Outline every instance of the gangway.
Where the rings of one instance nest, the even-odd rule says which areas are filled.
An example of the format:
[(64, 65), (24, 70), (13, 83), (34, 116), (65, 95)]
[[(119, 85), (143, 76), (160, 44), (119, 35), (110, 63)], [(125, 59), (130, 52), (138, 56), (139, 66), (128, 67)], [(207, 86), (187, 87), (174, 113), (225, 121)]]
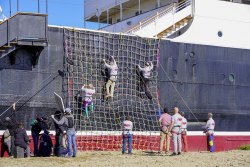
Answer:
[[(41, 52), (47, 45), (47, 14), (33, 13), (22, 13), (20, 12), (16, 14), (0, 23), (0, 60), (4, 60), (2, 59), (7, 56), (12, 57), (16, 57), (10, 55), (15, 55), (15, 52), (21, 49), (25, 49), (29, 51), (32, 58), (32, 65), (35, 66)], [(0, 66), (0, 69), (5, 68), (3, 62)], [(32, 22), (34, 24), (29, 24)]]
[(179, 3), (174, 3), (168, 6), (162, 10), (157, 12), (153, 15), (149, 17), (146, 18), (137, 24), (129, 28), (125, 33), (139, 35), (137, 36), (146, 37), (157, 37), (161, 38), (164, 37), (168, 37), (177, 31), (188, 25), (188, 22), (192, 19), (194, 11), (193, 12), (193, 7), (194, 1), (192, 0), (187, 0)]

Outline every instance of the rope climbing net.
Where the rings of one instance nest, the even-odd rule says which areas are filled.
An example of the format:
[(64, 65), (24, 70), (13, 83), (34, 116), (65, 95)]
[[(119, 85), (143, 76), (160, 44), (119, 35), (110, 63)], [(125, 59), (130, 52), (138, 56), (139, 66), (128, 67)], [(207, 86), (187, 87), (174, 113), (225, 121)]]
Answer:
[[(110, 149), (112, 150), (119, 149), (122, 143), (121, 136), (121, 126), (126, 116), (131, 116), (134, 127), (133, 130), (141, 134), (147, 134), (145, 139), (142, 135), (134, 135), (133, 142), (134, 149), (154, 150), (158, 149), (158, 142), (157, 137), (153, 133), (159, 132), (158, 119), (159, 106), (157, 88), (159, 49), (159, 41), (156, 39), (148, 39), (135, 36), (130, 36), (124, 35), (74, 29), (64, 29), (64, 42), (65, 56), (64, 71), (67, 73), (63, 80), (63, 89), (65, 105), (72, 108), (75, 119), (75, 127), (80, 135), (78, 138), (78, 149), (86, 150), (95, 150), (99, 149), (104, 150)], [(108, 64), (111, 56), (117, 61), (118, 69), (117, 81), (115, 83), (115, 89), (113, 98), (105, 99), (105, 85), (108, 79), (106, 75), (103, 60), (104, 58)], [(94, 111), (89, 110), (89, 114), (87, 117), (80, 99), (76, 96), (78, 91), (83, 84), (87, 85), (91, 83), (94, 85), (96, 92), (93, 96)], [(153, 62), (154, 67), (152, 71), (148, 88), (153, 98), (149, 99), (141, 88), (142, 79), (137, 69), (137, 64), (144, 68), (145, 62)]]

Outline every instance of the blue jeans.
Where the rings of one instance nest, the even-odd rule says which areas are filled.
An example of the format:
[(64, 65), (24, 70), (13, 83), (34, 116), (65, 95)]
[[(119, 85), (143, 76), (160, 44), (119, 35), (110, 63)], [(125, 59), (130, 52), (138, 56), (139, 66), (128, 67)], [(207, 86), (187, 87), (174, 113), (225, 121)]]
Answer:
[(212, 134), (210, 135), (208, 135), (207, 138), (207, 143), (208, 149), (210, 152), (214, 152), (215, 150), (214, 139), (214, 135)]
[(32, 133), (32, 135), (34, 146), (34, 156), (39, 156), (38, 145), (39, 138), (39, 134), (35, 133)]
[(68, 155), (70, 157), (72, 157), (72, 143), (73, 145), (73, 156), (75, 157), (77, 152), (76, 139), (76, 137), (75, 130), (68, 130), (67, 133), (68, 147), (68, 152), (69, 150)]
[(128, 153), (131, 154), (132, 152), (132, 141), (133, 135), (131, 134), (124, 134), (123, 137), (123, 144), (122, 153), (123, 155), (126, 151), (126, 146), (128, 140)]

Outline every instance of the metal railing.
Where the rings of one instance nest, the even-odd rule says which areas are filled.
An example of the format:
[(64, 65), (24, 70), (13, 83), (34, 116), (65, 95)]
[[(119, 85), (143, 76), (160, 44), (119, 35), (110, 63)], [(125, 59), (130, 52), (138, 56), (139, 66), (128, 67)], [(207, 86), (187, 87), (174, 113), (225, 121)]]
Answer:
[[(11, 0), (9, 0), (9, 17), (12, 17), (12, 7), (13, 5)], [(16, 0), (16, 13), (14, 13), (15, 16), (15, 14), (20, 12), (19, 9), (19, 3), (20, 5), (19, 0)], [(40, 12), (41, 10), (40, 9), (41, 5), (40, 4), (40, 0), (37, 0), (37, 13), (42, 13)], [(48, 14), (48, 0), (44, 0), (45, 2), (45, 7), (46, 13), (43, 14)]]
[[(19, 0), (16, 0), (16, 12), (13, 16), (12, 13), (12, 7), (13, 5), (11, 0), (9, 0), (9, 16), (10, 14), (9, 18), (6, 18), (8, 19), (2, 21), (1, 23), (0, 21), (0, 26), (6, 23), (7, 23), (7, 46), (10, 47), (10, 44), (11, 40), (14, 40), (10, 38), (10, 32), (11, 26), (10, 28), (10, 23), (9, 23), (11, 19), (20, 13), (25, 14), (25, 12), (20, 12), (19, 9)], [(41, 14), (40, 11), (40, 0), (37, 0), (37, 14)], [(45, 1), (46, 13), (45, 15), (48, 15), (48, 0), (43, 0)], [(46, 26), (48, 23), (47, 17), (46, 16)], [(47, 37), (47, 32), (46, 34), (46, 39)], [(30, 14), (34, 14), (36, 13), (32, 13)]]
[[(125, 32), (127, 33), (133, 33), (143, 28), (159, 19), (166, 15), (170, 13), (174, 15), (176, 13), (177, 13), (183, 9), (191, 5), (192, 5), (193, 0), (188, 0), (178, 3), (174, 3), (167, 7), (162, 10), (161, 10), (157, 12), (153, 15), (142, 20), (142, 21), (135, 25), (129, 28), (130, 29)], [(190, 12), (191, 14), (193, 13), (191, 12)], [(193, 6), (192, 7), (193, 9)]]

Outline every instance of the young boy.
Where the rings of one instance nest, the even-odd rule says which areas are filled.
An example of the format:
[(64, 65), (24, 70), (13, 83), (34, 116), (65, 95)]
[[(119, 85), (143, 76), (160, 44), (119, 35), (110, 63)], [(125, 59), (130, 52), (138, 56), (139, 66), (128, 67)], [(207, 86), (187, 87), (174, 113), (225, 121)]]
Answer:
[(131, 117), (129, 116), (128, 115), (122, 125), (122, 129), (123, 133), (122, 132), (123, 138), (123, 143), (122, 154), (125, 154), (126, 150), (126, 144), (128, 140), (128, 154), (132, 154), (132, 141), (133, 133), (132, 135), (133, 123), (131, 121)]
[(14, 142), (16, 147), (16, 151), (15, 158), (24, 158), (24, 152), (27, 148), (27, 147), (29, 144), (29, 139), (27, 135), (26, 130), (25, 130), (22, 122), (20, 122), (19, 124), (18, 122), (18, 127), (15, 131), (14, 138), (15, 136), (15, 140)]

